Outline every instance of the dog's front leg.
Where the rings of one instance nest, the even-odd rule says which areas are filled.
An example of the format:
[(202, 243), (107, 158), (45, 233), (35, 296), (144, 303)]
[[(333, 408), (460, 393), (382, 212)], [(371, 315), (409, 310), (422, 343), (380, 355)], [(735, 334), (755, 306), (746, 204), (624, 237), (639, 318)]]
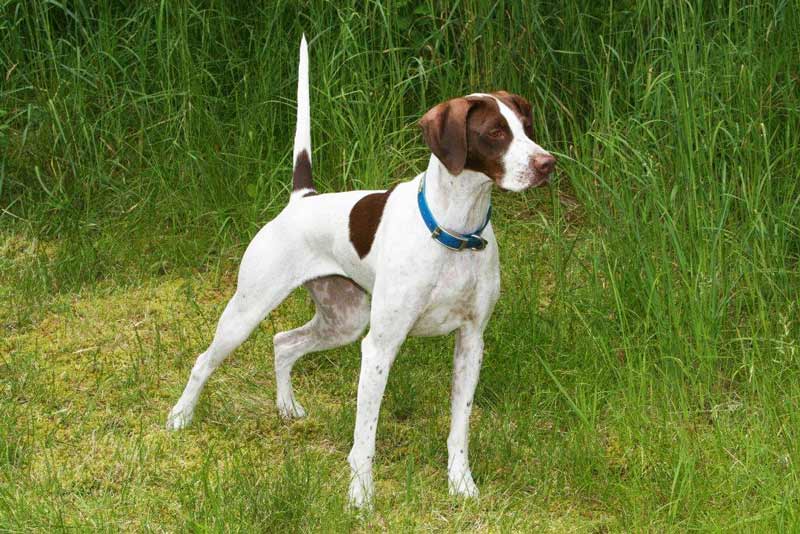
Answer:
[(481, 329), (473, 325), (467, 325), (458, 330), (455, 343), (451, 405), (451, 426), (447, 442), (448, 450), (448, 470), (449, 490), (451, 495), (461, 495), (469, 497), (478, 497), (479, 491), (473, 480), (468, 460), (469, 422), (473, 400), (482, 361), (484, 344)]
[(349, 504), (356, 508), (367, 508), (371, 506), (373, 493), (372, 464), (375, 452), (375, 443), (380, 407), (388, 378), (388, 374), (403, 339), (388, 339), (372, 330), (362, 341), (362, 361), (358, 387), (356, 420), (354, 434), (354, 443), (348, 458), (351, 469), (351, 480), (349, 492)]
[(372, 465), (375, 453), (375, 440), (380, 408), (390, 369), (401, 346), (425, 305), (432, 286), (430, 280), (413, 280), (401, 273), (388, 273), (377, 280), (374, 287), (370, 319), (370, 330), (361, 343), (362, 353), (361, 368), (358, 387), (354, 443), (348, 458), (351, 469), (349, 496), (350, 505), (357, 508), (367, 508), (371, 507), (373, 494)]

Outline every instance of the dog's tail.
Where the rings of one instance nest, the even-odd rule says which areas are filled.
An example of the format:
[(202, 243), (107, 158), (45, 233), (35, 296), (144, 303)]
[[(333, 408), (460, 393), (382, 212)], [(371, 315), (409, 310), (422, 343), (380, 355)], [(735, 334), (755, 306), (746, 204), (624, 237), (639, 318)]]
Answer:
[(312, 179), (310, 121), (309, 77), (308, 70), (308, 53), (305, 35), (303, 35), (300, 46), (297, 98), (297, 116), (293, 155), (293, 187), (291, 200), (316, 193)]

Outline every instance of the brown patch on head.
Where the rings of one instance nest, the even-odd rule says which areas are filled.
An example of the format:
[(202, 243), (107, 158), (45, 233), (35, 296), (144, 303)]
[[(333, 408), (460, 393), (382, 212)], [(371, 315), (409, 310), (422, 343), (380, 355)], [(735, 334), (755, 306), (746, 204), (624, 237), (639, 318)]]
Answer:
[(502, 115), (496, 100), (490, 97), (469, 97), (470, 100), (478, 101), (481, 105), (476, 105), (469, 115), (466, 129), (468, 140), (468, 153), (465, 168), (483, 173), (499, 183), (505, 173), (503, 158), (513, 139), (513, 135), (506, 119)]
[(453, 99), (438, 105), (427, 112), (420, 121), (425, 140), (433, 153), (445, 166), (451, 174), (457, 175), (465, 169), (481, 172), (498, 182), (504, 174), (503, 157), (514, 136), (506, 120), (502, 115), (496, 100), (488, 96), (471, 96)]
[(306, 150), (302, 150), (298, 155), (294, 163), (293, 176), (293, 190), (295, 191), (303, 189), (314, 189), (312, 178), (312, 168), (308, 153)]
[(373, 243), (375, 235), (381, 219), (384, 208), (389, 196), (393, 190), (394, 186), (388, 190), (381, 193), (374, 193), (366, 195), (357, 201), (351, 210), (349, 220), (349, 234), (350, 240), (354, 247), (360, 258), (364, 258), (369, 252)]
[(522, 123), (523, 129), (527, 136), (532, 139), (533, 135), (532, 126), (532, 108), (530, 103), (524, 98), (518, 95), (509, 93), (505, 91), (497, 91), (491, 94), (508, 107), (515, 113)]

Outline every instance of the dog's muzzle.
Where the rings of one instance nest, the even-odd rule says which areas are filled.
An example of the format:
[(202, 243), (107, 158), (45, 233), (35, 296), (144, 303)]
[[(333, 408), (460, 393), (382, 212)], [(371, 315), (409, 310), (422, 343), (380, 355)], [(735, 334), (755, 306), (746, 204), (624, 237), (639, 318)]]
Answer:
[(530, 161), (530, 167), (533, 171), (534, 176), (530, 187), (537, 187), (548, 183), (551, 175), (555, 167), (556, 162), (556, 158), (550, 154), (543, 154), (541, 155), (533, 156)]

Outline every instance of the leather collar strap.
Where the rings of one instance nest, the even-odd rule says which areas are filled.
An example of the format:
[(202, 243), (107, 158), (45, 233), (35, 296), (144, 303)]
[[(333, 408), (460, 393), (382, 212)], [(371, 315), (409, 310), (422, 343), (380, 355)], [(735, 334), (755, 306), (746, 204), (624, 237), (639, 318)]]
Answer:
[(490, 203), (484, 223), (474, 232), (470, 234), (463, 234), (447, 231), (438, 224), (430, 210), (425, 197), (425, 174), (420, 180), (417, 197), (419, 211), (425, 224), (431, 233), (431, 237), (447, 248), (458, 251), (466, 249), (478, 251), (485, 249), (487, 241), (479, 235), (490, 222), (492, 208)]

